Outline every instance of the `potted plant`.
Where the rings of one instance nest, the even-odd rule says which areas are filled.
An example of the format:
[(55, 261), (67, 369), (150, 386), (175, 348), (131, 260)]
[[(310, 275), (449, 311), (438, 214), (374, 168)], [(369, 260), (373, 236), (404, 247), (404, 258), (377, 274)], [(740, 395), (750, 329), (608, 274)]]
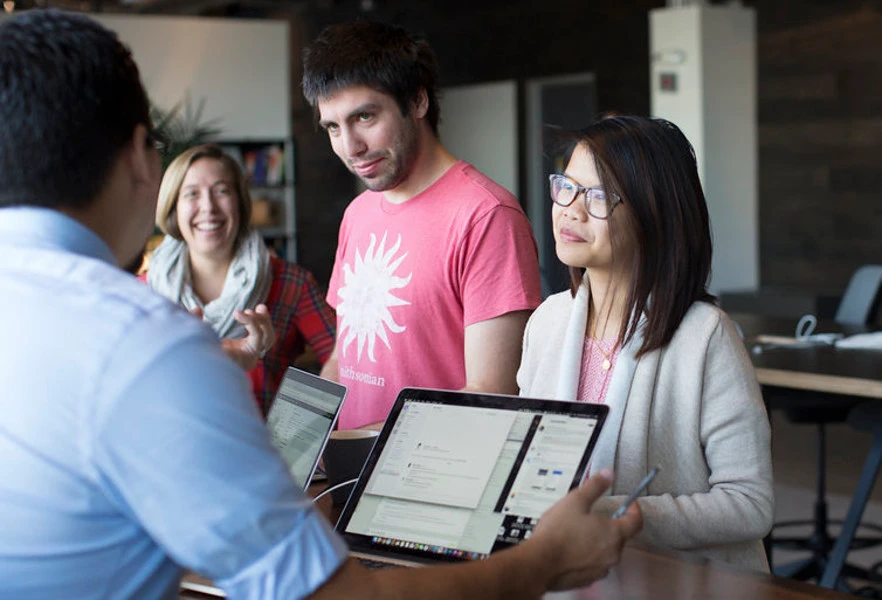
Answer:
[(163, 142), (159, 150), (162, 160), (163, 172), (171, 161), (182, 152), (192, 146), (206, 142), (217, 135), (222, 131), (218, 124), (217, 118), (202, 122), (202, 117), (205, 104), (205, 98), (200, 99), (196, 107), (193, 107), (189, 93), (169, 110), (164, 110), (151, 103), (150, 115), (156, 137)]

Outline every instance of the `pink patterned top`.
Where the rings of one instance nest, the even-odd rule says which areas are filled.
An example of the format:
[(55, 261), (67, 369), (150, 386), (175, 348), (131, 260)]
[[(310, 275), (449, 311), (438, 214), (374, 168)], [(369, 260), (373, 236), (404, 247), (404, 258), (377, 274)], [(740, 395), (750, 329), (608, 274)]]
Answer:
[[(605, 398), (619, 351), (616, 337), (597, 341), (586, 336), (583, 347), (582, 355), (583, 359), (578, 388), (577, 398), (578, 402), (588, 402), (601, 404), (605, 403)], [(611, 365), (609, 370), (602, 370), (602, 364), (605, 359), (604, 353), (608, 354)]]

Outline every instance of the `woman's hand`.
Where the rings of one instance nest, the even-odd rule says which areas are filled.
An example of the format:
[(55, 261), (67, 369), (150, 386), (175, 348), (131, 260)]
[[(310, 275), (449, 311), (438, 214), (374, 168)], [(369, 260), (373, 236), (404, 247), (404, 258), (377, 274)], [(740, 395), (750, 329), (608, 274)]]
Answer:
[[(234, 312), (234, 318), (246, 327), (247, 333), (246, 337), (235, 339), (221, 339), (221, 343), (226, 355), (239, 365), (246, 371), (252, 370), (260, 359), (272, 348), (276, 341), (276, 336), (268, 309), (265, 304), (259, 304), (253, 309), (248, 309)], [(204, 318), (202, 308), (195, 308), (188, 312), (200, 319)]]
[(237, 339), (222, 339), (222, 346), (229, 357), (247, 371), (253, 369), (261, 358), (272, 348), (276, 341), (276, 335), (273, 328), (268, 308), (264, 304), (260, 304), (254, 309), (248, 309), (234, 312), (234, 318), (246, 327), (247, 333), (245, 337)]
[[(276, 342), (276, 337), (268, 309), (265, 304), (260, 304), (254, 310), (234, 311), (234, 318), (246, 327), (247, 333), (245, 337), (237, 339), (222, 339), (221, 344), (227, 356), (247, 371), (253, 370), (257, 363)], [(195, 308), (189, 311), (198, 318), (203, 319), (203, 311), (199, 308)]]

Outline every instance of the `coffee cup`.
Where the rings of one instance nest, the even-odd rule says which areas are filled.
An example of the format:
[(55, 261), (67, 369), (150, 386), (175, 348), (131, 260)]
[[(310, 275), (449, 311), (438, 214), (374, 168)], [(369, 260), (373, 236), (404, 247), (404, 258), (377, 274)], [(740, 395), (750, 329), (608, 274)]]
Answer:
[[(349, 430), (336, 430), (331, 433), (324, 452), (324, 467), (327, 474), (329, 488), (339, 484), (358, 478), (379, 434), (378, 430), (362, 429), (353, 429)], [(334, 505), (342, 505), (346, 503), (355, 486), (355, 482), (333, 489), (330, 493)]]

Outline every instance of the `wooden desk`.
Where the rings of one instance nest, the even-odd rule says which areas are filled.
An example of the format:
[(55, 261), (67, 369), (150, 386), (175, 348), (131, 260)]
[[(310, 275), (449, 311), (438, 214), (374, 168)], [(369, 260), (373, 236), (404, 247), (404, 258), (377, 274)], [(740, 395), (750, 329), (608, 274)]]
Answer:
[(654, 600), (660, 599), (763, 600), (854, 599), (851, 595), (795, 581), (762, 574), (744, 572), (724, 564), (682, 553), (664, 552), (637, 547), (626, 547), (621, 563), (603, 580), (585, 589), (571, 592), (548, 594), (544, 598), (551, 600)]
[[(677, 599), (714, 600), (847, 600), (855, 597), (843, 593), (791, 580), (766, 575), (742, 572), (723, 564), (693, 557), (635, 547), (626, 547), (621, 563), (604, 579), (585, 589), (546, 594), (545, 600), (642, 600)], [(207, 600), (215, 597), (192, 592), (181, 592), (180, 600)]]
[[(830, 345), (797, 346), (758, 344), (755, 339), (759, 334), (794, 335), (796, 320), (733, 314), (732, 318), (743, 330), (746, 344), (760, 384), (784, 395), (784, 400), (767, 401), (771, 410), (783, 401), (788, 408), (798, 408), (800, 401), (814, 407), (821, 403), (844, 409), (850, 409), (869, 400), (882, 400), (882, 351), (862, 349), (839, 349)], [(820, 581), (821, 586), (833, 588), (841, 585), (840, 574), (882, 463), (882, 435), (877, 434), (867, 456), (847, 514)], [(840, 332), (850, 334), (864, 332), (867, 328), (857, 327), (844, 328), (831, 321), (818, 322), (816, 333)]]
[[(545, 595), (547, 600), (657, 600), (661, 599), (730, 600), (848, 600), (851, 596), (819, 587), (768, 575), (743, 572), (729, 566), (689, 554), (655, 550), (637, 546), (626, 548), (620, 564), (611, 571), (607, 578), (585, 589)], [(317, 502), (323, 514), (336, 521), (342, 507), (333, 506), (328, 495)], [(217, 597), (190, 592), (181, 592), (180, 600), (206, 600)], [(324, 484), (315, 484), (308, 491), (314, 497), (324, 488)], [(210, 583), (205, 580), (189, 574), (190, 579)]]
[[(795, 320), (752, 315), (732, 314), (731, 317), (742, 329), (760, 385), (863, 398), (882, 398), (882, 352), (874, 350), (840, 349), (827, 345), (789, 346), (757, 343), (756, 338), (763, 334), (793, 336), (796, 324)], [(816, 332), (835, 332), (854, 333), (863, 332), (864, 328), (844, 328), (831, 321), (821, 321)]]
[(866, 398), (882, 398), (882, 352), (874, 350), (844, 349), (840, 350), (830, 346), (784, 347), (771, 347), (747, 343), (760, 385)]

